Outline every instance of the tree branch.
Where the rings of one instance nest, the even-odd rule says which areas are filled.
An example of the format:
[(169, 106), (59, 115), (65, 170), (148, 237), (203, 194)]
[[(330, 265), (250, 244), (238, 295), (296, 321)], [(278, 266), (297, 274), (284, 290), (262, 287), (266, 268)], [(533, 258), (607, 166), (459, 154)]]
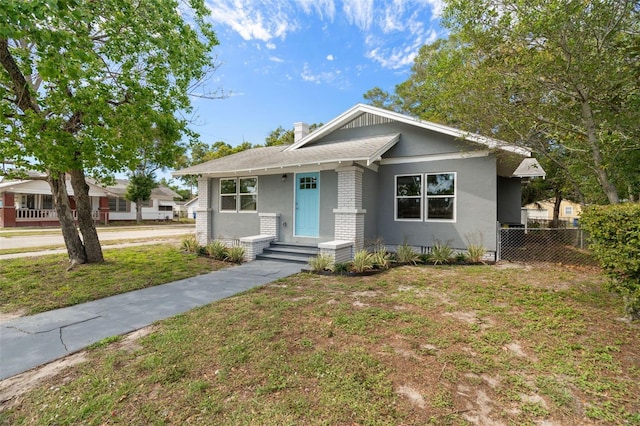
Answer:
[(17, 106), (24, 111), (30, 110), (40, 114), (40, 109), (38, 105), (34, 100), (32, 95), (29, 89), (29, 85), (25, 77), (19, 68), (8, 47), (8, 40), (5, 38), (0, 38), (0, 64), (8, 74), (13, 84), (13, 91), (16, 97), (14, 101)]

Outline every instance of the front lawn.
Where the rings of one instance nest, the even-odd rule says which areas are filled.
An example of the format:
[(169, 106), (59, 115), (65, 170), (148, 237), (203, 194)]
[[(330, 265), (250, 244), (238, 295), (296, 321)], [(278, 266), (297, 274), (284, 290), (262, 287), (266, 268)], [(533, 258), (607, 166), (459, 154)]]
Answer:
[(618, 297), (604, 290), (602, 273), (594, 269), (543, 265), (507, 265), (487, 266), (400, 267), (369, 277), (347, 277), (298, 274), (159, 323), (150, 333), (133, 344), (125, 339), (110, 339), (88, 351), (88, 361), (44, 381), (34, 390), (7, 402), (0, 416), (1, 424), (296, 424), (358, 425), (493, 424), (640, 424), (640, 335), (638, 325), (622, 321), (622, 304)]
[(17, 311), (30, 314), (72, 305), (138, 289), (170, 282), (213, 271), (225, 266), (225, 263), (181, 252), (175, 243), (131, 247), (104, 251), (105, 262), (101, 264), (87, 265), (79, 265), (67, 272), (68, 256), (64, 254), (0, 260), (0, 312), (9, 313)]

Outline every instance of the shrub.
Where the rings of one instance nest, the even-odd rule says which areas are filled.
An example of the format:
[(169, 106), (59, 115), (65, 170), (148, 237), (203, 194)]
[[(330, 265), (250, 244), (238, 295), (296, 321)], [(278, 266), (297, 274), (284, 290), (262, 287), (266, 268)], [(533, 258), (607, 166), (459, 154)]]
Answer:
[(467, 251), (464, 259), (471, 263), (482, 263), (485, 255), (487, 251), (483, 244), (482, 234), (478, 233), (474, 233), (466, 236), (467, 244)]
[(431, 249), (430, 258), (431, 262), (435, 265), (447, 263), (453, 258), (454, 254), (454, 250), (446, 243), (441, 243), (440, 241), (436, 241), (435, 245)]
[(227, 256), (225, 260), (226, 260), (233, 263), (241, 263), (243, 260), (245, 252), (244, 248), (241, 246), (233, 246), (233, 247), (227, 249)]
[(640, 320), (640, 204), (627, 203), (618, 205), (594, 206), (584, 209), (580, 218), (582, 226), (590, 235), (590, 247), (606, 274), (611, 278), (610, 287), (621, 294), (625, 301), (625, 310), (632, 319)]
[(225, 245), (221, 240), (214, 240), (210, 242), (205, 246), (205, 251), (208, 256), (213, 258), (217, 260), (225, 260), (228, 255), (228, 249)]
[(320, 272), (330, 270), (333, 263), (333, 257), (325, 253), (321, 253), (315, 257), (309, 258), (308, 262), (314, 272)]
[(376, 250), (372, 255), (373, 264), (376, 268), (385, 270), (389, 268), (391, 263), (390, 258), (390, 254), (384, 246), (379, 246)]
[(374, 265), (373, 260), (373, 255), (364, 249), (355, 253), (354, 258), (351, 263), (351, 267), (353, 272), (360, 273), (364, 272), (373, 268)]
[(341, 262), (337, 263), (334, 263), (333, 268), (333, 272), (336, 274), (344, 275), (345, 274), (349, 271), (350, 266), (350, 262)]
[(420, 259), (419, 254), (414, 251), (412, 247), (408, 245), (406, 241), (401, 245), (397, 246), (395, 254), (396, 259), (398, 263), (405, 264), (416, 264)]
[(184, 238), (181, 243), (181, 248), (185, 251), (189, 253), (197, 253), (199, 248), (199, 245), (197, 240), (195, 236), (190, 236)]

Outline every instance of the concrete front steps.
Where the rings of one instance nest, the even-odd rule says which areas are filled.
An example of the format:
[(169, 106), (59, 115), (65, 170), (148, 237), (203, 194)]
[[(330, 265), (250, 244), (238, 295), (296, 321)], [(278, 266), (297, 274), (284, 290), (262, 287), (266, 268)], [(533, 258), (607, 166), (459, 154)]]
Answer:
[(293, 243), (272, 242), (270, 246), (264, 249), (262, 254), (257, 255), (255, 259), (268, 260), (276, 260), (285, 261), (303, 264), (307, 264), (309, 259), (318, 255), (319, 249), (315, 246)]

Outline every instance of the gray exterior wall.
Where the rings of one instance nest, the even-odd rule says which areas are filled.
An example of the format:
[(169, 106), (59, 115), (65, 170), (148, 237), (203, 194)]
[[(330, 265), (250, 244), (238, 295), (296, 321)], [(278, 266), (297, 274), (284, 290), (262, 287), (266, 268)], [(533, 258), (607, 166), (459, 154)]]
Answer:
[(294, 188), (295, 178), (293, 173), (288, 173), (286, 179), (282, 182), (282, 174), (258, 176), (258, 212), (219, 212), (219, 205), (220, 201), (219, 192), (220, 179), (216, 178), (210, 180), (210, 195), (212, 212), (212, 233), (211, 238), (234, 239), (256, 235), (260, 234), (260, 221), (258, 213), (280, 213), (280, 241), (306, 243), (314, 244), (320, 242), (330, 241), (334, 239), (334, 216), (333, 209), (337, 207), (337, 174), (333, 171), (321, 171), (320, 176), (320, 219), (319, 238), (294, 237)]
[[(489, 250), (496, 251), (496, 232), (497, 204), (495, 162), (493, 157), (474, 158), (380, 166), (378, 177), (378, 235), (389, 245), (401, 244), (406, 241), (411, 246), (433, 246), (436, 241), (447, 243), (451, 248), (466, 249), (468, 238), (481, 239), (481, 243)], [(394, 184), (396, 175), (418, 173), (437, 173), (440, 172), (456, 172), (456, 222), (430, 221), (395, 221), (395, 192)]]
[(369, 244), (378, 237), (378, 212), (379, 208), (378, 203), (379, 179), (378, 173), (375, 172), (369, 169), (365, 169), (363, 175), (363, 187), (362, 208), (366, 210), (364, 222), (364, 242), (366, 248)]
[(498, 221), (502, 224), (521, 224), (521, 210), (522, 188), (521, 179), (517, 178), (508, 178), (498, 177), (497, 185), (498, 201)]

